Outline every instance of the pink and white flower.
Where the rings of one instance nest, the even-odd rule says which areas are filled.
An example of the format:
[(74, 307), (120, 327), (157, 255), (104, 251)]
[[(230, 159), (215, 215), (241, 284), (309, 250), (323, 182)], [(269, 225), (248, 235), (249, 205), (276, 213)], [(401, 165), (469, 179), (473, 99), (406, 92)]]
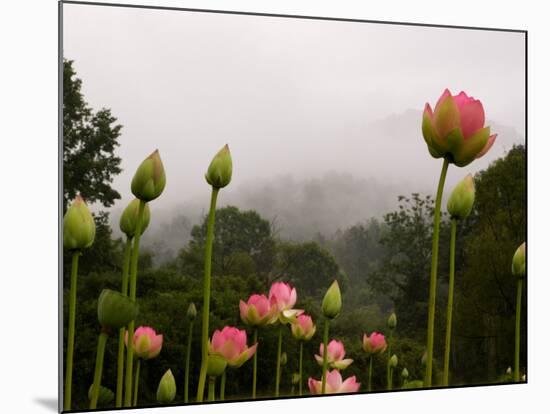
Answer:
[[(340, 373), (337, 369), (327, 372), (326, 377), (326, 383), (325, 392), (326, 394), (349, 393), (357, 392), (360, 387), (360, 383), (356, 382), (356, 377), (352, 376), (343, 381)], [(311, 394), (316, 395), (320, 395), (322, 390), (322, 380), (316, 380), (310, 377), (308, 380), (308, 384)]]
[(240, 330), (234, 327), (227, 326), (220, 330), (215, 330), (213, 334), (212, 339), (209, 345), (209, 350), (210, 354), (216, 354), (222, 356), (227, 362), (229, 366), (237, 368), (253, 356), (256, 351), (257, 343), (250, 347), (247, 346), (247, 335), (245, 330)]
[(276, 306), (279, 321), (282, 323), (290, 323), (295, 321), (297, 317), (305, 311), (298, 309), (293, 309), (293, 307), (296, 303), (297, 297), (296, 289), (291, 287), (289, 284), (282, 282), (276, 282), (272, 284), (269, 293), (269, 300), (270, 304)]
[(372, 332), (370, 337), (366, 334), (363, 335), (363, 340), (362, 342), (363, 346), (363, 350), (370, 356), (383, 353), (387, 349), (387, 344), (384, 335), (380, 333), (376, 332)]
[[(159, 355), (163, 342), (163, 334), (157, 335), (153, 328), (146, 326), (141, 326), (134, 331), (133, 342), (133, 349), (136, 356), (143, 359), (151, 359)], [(128, 333), (126, 330), (125, 337), (125, 344), (128, 345)]]
[(273, 323), (277, 318), (277, 307), (275, 304), (271, 304), (269, 300), (265, 295), (252, 294), (246, 303), (241, 300), (239, 304), (241, 320), (247, 325), (258, 326), (262, 326)]
[(312, 338), (316, 331), (316, 327), (313, 323), (311, 316), (304, 314), (302, 314), (297, 317), (296, 321), (291, 324), (291, 330), (293, 335), (297, 340), (308, 341)]
[[(328, 345), (327, 359), (329, 368), (333, 369), (342, 370), (348, 367), (353, 361), (353, 359), (344, 359), (345, 355), (345, 349), (343, 343), (337, 340), (332, 340)], [(316, 359), (320, 366), (323, 366), (324, 346), (323, 342), (320, 345), (320, 355), (315, 355), (315, 359)]]

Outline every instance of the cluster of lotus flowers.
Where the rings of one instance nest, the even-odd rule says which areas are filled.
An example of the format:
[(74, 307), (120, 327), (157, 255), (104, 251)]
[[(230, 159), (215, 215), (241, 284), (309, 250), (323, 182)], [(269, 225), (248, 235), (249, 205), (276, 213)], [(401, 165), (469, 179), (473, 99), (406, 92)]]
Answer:
[[(293, 376), (293, 384), (298, 384), (302, 396), (302, 373), (303, 343), (312, 339), (317, 328), (311, 317), (295, 307), (297, 300), (297, 290), (285, 282), (273, 282), (267, 295), (254, 293), (246, 300), (239, 303), (240, 319), (253, 330), (252, 346), (248, 345), (246, 331), (229, 325), (209, 335), (212, 246), (217, 198), (220, 191), (231, 182), (233, 161), (227, 145), (218, 152), (209, 165), (205, 177), (212, 190), (207, 224), (201, 334), (201, 364), (196, 401), (203, 401), (206, 382), (208, 378), (208, 400), (215, 400), (215, 379), (221, 377), (219, 398), (224, 400), (226, 368), (238, 368), (253, 357), (252, 398), (256, 398), (257, 357), (260, 346), (257, 337), (258, 329), (270, 325), (278, 328), (278, 337), (274, 396), (279, 396), (281, 368), (287, 358), (282, 349), (282, 329), (288, 325), (293, 336), (299, 343), (299, 372)], [(143, 326), (135, 329), (134, 322), (139, 312), (136, 294), (140, 237), (147, 227), (151, 217), (149, 203), (161, 195), (166, 185), (166, 176), (159, 152), (155, 151), (139, 165), (131, 183), (131, 190), (136, 198), (124, 209), (119, 226), (126, 236), (121, 292), (104, 289), (98, 300), (98, 319), (102, 328), (99, 336), (93, 382), (89, 392), (91, 409), (108, 398), (108, 390), (101, 386), (104, 351), (108, 336), (118, 330), (118, 349), (116, 407), (130, 407), (138, 404), (140, 362), (156, 357), (161, 352), (163, 337), (150, 327)], [(430, 154), (435, 158), (444, 158), (435, 204), (426, 352), (424, 358), (427, 373), (419, 386), (430, 387), (432, 380), (435, 302), (438, 256), (441, 201), (447, 169), (451, 163), (460, 168), (469, 164), (489, 151), (496, 138), (485, 125), (484, 109), (480, 101), (470, 97), (463, 92), (454, 96), (446, 89), (439, 99), (434, 110), (427, 103), (423, 114), (422, 132)], [(311, 394), (351, 393), (359, 391), (360, 385), (355, 376), (343, 379), (341, 374), (354, 360), (347, 358), (343, 343), (336, 339), (329, 340), (330, 322), (341, 313), (342, 299), (338, 284), (335, 280), (327, 291), (322, 301), (323, 339), (315, 359), (321, 368), (319, 377), (309, 377), (307, 383)], [(64, 399), (64, 410), (70, 410), (75, 332), (76, 286), (79, 256), (92, 245), (95, 235), (94, 219), (81, 196), (77, 195), (65, 214), (63, 226), (64, 246), (72, 255)], [(473, 176), (468, 175), (456, 185), (447, 203), (447, 210), (451, 218), (451, 262), (448, 297), (444, 376), (443, 385), (448, 385), (448, 378), (454, 279), (454, 256), (457, 222), (467, 218), (473, 208), (475, 193)], [(398, 366), (398, 356), (391, 353), (391, 337), (398, 321), (393, 313), (388, 320), (389, 338), (378, 332), (364, 334), (362, 344), (369, 360), (366, 390), (371, 391), (372, 358), (387, 351), (387, 388), (392, 389), (394, 369)], [(519, 381), (519, 327), (522, 283), (526, 273), (525, 246), (523, 242), (512, 259), (512, 272), (517, 278), (518, 294), (516, 320), (516, 338), (514, 380)], [(171, 370), (167, 370), (159, 382), (156, 400), (165, 404), (172, 402), (176, 394), (176, 382)], [(189, 329), (185, 373), (184, 402), (190, 401), (188, 396), (192, 329), (197, 312), (193, 303), (188, 308)], [(405, 381), (409, 376), (405, 367), (401, 374)]]

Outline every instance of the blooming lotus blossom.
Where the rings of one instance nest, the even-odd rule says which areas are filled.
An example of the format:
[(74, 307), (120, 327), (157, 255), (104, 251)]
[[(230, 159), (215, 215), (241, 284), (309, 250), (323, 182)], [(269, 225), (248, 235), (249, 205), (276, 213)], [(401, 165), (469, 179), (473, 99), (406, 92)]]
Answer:
[(372, 332), (369, 338), (366, 333), (363, 336), (363, 349), (369, 356), (382, 353), (387, 349), (387, 344), (384, 335), (380, 333), (376, 332)]
[[(141, 326), (134, 331), (133, 342), (133, 349), (136, 356), (143, 359), (151, 359), (157, 356), (161, 350), (163, 342), (163, 335), (157, 335), (153, 328), (146, 326)], [(128, 333), (126, 330), (125, 337), (125, 344), (128, 345)]]
[(209, 347), (209, 353), (219, 355), (226, 359), (228, 366), (237, 368), (253, 356), (256, 351), (257, 343), (250, 347), (247, 346), (247, 335), (245, 330), (240, 330), (234, 327), (226, 326), (221, 331), (219, 330), (214, 331)]
[(271, 304), (268, 298), (264, 295), (252, 294), (246, 303), (241, 300), (239, 304), (241, 320), (247, 325), (258, 326), (262, 326), (273, 323), (277, 318), (277, 307), (275, 304)]
[(296, 288), (292, 288), (289, 284), (282, 282), (276, 282), (272, 284), (269, 293), (269, 301), (271, 305), (275, 305), (278, 313), (278, 318), (281, 323), (286, 323), (295, 321), (297, 316), (303, 313), (303, 310), (292, 308), (296, 304), (297, 298)]
[[(328, 363), (329, 368), (333, 369), (342, 370), (348, 367), (353, 361), (353, 359), (344, 359), (345, 353), (345, 349), (343, 343), (337, 340), (333, 340), (327, 345), (328, 353), (327, 357)], [(323, 366), (324, 347), (322, 342), (320, 348), (320, 355), (315, 355), (315, 359), (316, 359), (320, 366)]]
[(430, 103), (426, 103), (423, 115), (422, 132), (430, 153), (435, 158), (445, 157), (451, 162), (460, 167), (467, 165), (475, 159), (485, 155), (492, 146), (496, 138), (496, 134), (491, 135), (489, 127), (484, 127), (485, 121), (485, 115), (482, 103), (462, 91), (454, 97), (449, 90), (445, 89), (438, 101), (433, 112)]
[(297, 340), (308, 341), (312, 338), (316, 331), (316, 327), (313, 323), (311, 316), (304, 314), (302, 314), (297, 317), (296, 321), (291, 324), (291, 330), (293, 335)]
[[(325, 390), (327, 394), (345, 393), (358, 392), (361, 383), (356, 382), (356, 377), (354, 376), (350, 377), (343, 381), (340, 372), (337, 370), (333, 370), (328, 372), (327, 371), (326, 382), (326, 388)], [(316, 380), (310, 377), (308, 380), (308, 384), (311, 394), (317, 395), (321, 394), (322, 384), (322, 380)]]

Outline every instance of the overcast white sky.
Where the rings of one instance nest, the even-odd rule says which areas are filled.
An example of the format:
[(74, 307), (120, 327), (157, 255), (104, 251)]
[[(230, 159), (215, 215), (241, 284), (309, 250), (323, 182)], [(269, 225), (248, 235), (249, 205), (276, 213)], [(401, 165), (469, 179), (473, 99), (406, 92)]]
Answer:
[(454, 93), (464, 90), (483, 101), (487, 118), (507, 131), (493, 130), (504, 137), (487, 156), (462, 169), (450, 169), (449, 181), (455, 181), (469, 172), (484, 168), (514, 142), (522, 142), (524, 134), (524, 34), (514, 33), (247, 16), (64, 4), (64, 56), (73, 60), (87, 100), (93, 108), (108, 107), (124, 126), (118, 151), (124, 171), (114, 180), (114, 186), (123, 196), (114, 209), (122, 208), (131, 198), (129, 183), (137, 165), (155, 148), (159, 148), (167, 173), (167, 188), (155, 205), (165, 208), (194, 199), (207, 199), (208, 187), (202, 178), (211, 158), (225, 143), (229, 143), (233, 156), (235, 176), (230, 191), (237, 192), (251, 182), (282, 175), (307, 178), (333, 171), (391, 182), (409, 182), (423, 188), (435, 188), (441, 164), (429, 156), (421, 135), (419, 113), (427, 100), (433, 104), (446, 86)]

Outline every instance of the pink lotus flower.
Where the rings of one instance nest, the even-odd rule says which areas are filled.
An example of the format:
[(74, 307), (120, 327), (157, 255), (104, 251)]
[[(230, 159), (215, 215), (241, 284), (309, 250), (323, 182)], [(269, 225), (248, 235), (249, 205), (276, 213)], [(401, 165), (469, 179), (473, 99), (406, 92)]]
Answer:
[[(327, 359), (329, 368), (333, 369), (342, 370), (348, 367), (353, 361), (353, 359), (344, 359), (345, 353), (345, 349), (343, 343), (337, 340), (333, 340), (327, 345), (328, 351), (328, 355)], [(319, 365), (323, 366), (324, 347), (322, 342), (320, 345), (320, 355), (315, 355), (315, 358), (319, 364)]]
[(291, 330), (293, 335), (296, 339), (304, 341), (308, 341), (312, 338), (316, 331), (316, 327), (313, 323), (311, 316), (304, 314), (302, 314), (297, 317), (296, 321), (291, 324)]
[[(340, 373), (338, 370), (333, 370), (326, 373), (326, 388), (325, 390), (326, 394), (347, 393), (357, 392), (360, 387), (360, 383), (356, 382), (356, 377), (354, 376), (350, 377), (343, 381)], [(320, 395), (322, 388), (322, 380), (316, 380), (310, 377), (308, 380), (308, 384), (311, 394)]]
[(453, 97), (449, 90), (445, 89), (438, 101), (433, 112), (430, 104), (426, 103), (423, 115), (422, 132), (430, 153), (435, 158), (447, 157), (451, 162), (460, 167), (467, 165), (475, 159), (484, 155), (493, 146), (497, 134), (491, 135), (489, 127), (484, 127), (485, 115), (482, 103), (463, 92)]
[(209, 345), (209, 352), (212, 354), (216, 354), (221, 356), (226, 360), (228, 365), (237, 368), (253, 356), (256, 351), (257, 343), (250, 347), (247, 346), (247, 335), (245, 330), (240, 330), (234, 327), (227, 326), (220, 330), (216, 330)]
[[(163, 335), (157, 335), (153, 328), (146, 326), (141, 326), (134, 331), (133, 342), (133, 349), (136, 356), (143, 359), (150, 359), (158, 356), (161, 350), (163, 342)], [(128, 333), (126, 330), (125, 337), (125, 344), (128, 345)]]
[(291, 288), (289, 284), (282, 282), (276, 282), (272, 284), (269, 293), (269, 300), (271, 305), (275, 305), (278, 313), (278, 318), (281, 323), (286, 323), (295, 321), (297, 316), (303, 313), (303, 310), (297, 309), (292, 309), (297, 300), (296, 288)]
[(246, 303), (241, 300), (239, 304), (241, 321), (242, 320), (246, 325), (261, 326), (273, 323), (277, 317), (277, 308), (275, 304), (271, 305), (269, 299), (264, 295), (252, 294)]
[(369, 356), (382, 353), (387, 349), (387, 344), (384, 335), (380, 333), (376, 332), (372, 332), (370, 337), (365, 334), (363, 336), (363, 349)]

